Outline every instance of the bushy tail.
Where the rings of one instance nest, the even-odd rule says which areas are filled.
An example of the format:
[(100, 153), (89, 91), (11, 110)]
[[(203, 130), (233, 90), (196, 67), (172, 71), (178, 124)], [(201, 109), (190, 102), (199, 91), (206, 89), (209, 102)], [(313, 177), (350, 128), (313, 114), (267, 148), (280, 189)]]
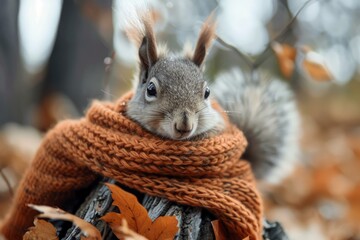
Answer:
[(293, 94), (286, 84), (276, 79), (251, 79), (250, 76), (245, 75), (239, 70), (235, 69), (229, 72), (219, 75), (212, 87), (214, 93), (217, 100), (228, 113), (230, 120), (240, 128), (244, 133), (249, 143), (244, 158), (250, 161), (256, 177), (265, 181), (274, 183), (279, 181), (290, 172), (298, 158), (299, 145), (298, 141), (299, 129), (299, 116)]

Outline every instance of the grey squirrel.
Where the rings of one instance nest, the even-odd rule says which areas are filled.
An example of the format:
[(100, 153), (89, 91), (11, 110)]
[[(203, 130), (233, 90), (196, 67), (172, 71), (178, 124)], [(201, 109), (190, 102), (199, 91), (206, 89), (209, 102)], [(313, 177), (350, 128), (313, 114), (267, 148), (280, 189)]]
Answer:
[(220, 113), (214, 110), (210, 103), (210, 99), (214, 96), (225, 111), (227, 111), (231, 121), (243, 131), (248, 141), (248, 147), (245, 154), (247, 159), (251, 164), (257, 178), (275, 182), (288, 172), (293, 166), (293, 160), (297, 159), (298, 146), (297, 139), (299, 123), (299, 119), (292, 93), (285, 84), (278, 80), (254, 79), (242, 74), (240, 70), (234, 70), (228, 73), (221, 74), (210, 88), (203, 74), (203, 67), (206, 54), (215, 36), (215, 23), (214, 18), (211, 14), (203, 25), (196, 44), (195, 50), (184, 55), (169, 54), (165, 48), (157, 45), (155, 38), (151, 16), (148, 12), (142, 13), (137, 13), (127, 20), (126, 34), (138, 47), (140, 71), (136, 78), (137, 83), (134, 96), (129, 102), (127, 108), (127, 115), (152, 133), (168, 138), (179, 140), (191, 139), (217, 133), (224, 128), (224, 123)]

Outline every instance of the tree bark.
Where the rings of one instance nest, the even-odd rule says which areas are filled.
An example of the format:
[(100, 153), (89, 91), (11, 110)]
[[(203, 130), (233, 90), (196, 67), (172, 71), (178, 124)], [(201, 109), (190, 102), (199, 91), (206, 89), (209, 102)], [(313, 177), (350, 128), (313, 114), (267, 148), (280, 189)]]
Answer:
[[(175, 239), (180, 240), (211, 240), (215, 239), (211, 224), (213, 217), (211, 214), (204, 209), (196, 207), (192, 207), (178, 204), (162, 198), (145, 195), (142, 201), (143, 206), (148, 210), (149, 216), (153, 221), (160, 216), (170, 215), (177, 216), (179, 231)], [(76, 215), (91, 223), (99, 229), (103, 237), (103, 240), (107, 240), (118, 239), (112, 234), (111, 230), (106, 223), (99, 219), (100, 217), (105, 215), (107, 212), (118, 211), (112, 204), (111, 194), (107, 187), (100, 182), (91, 192), (84, 202), (77, 211)], [(80, 239), (80, 230), (76, 227), (72, 226), (67, 232), (63, 240)], [(110, 179), (109, 183), (114, 183), (114, 181)]]
[[(131, 192), (136, 195), (142, 204), (148, 211), (149, 216), (153, 221), (160, 216), (170, 215), (177, 216), (179, 231), (174, 239), (179, 240), (214, 240), (215, 238), (211, 223), (215, 218), (205, 209), (197, 207), (186, 206), (172, 202), (164, 198), (142, 195), (137, 192)], [(100, 217), (104, 216), (107, 212), (116, 212), (119, 210), (115, 207), (111, 205), (113, 201), (109, 190), (102, 182), (108, 182), (114, 184), (115, 180), (106, 180), (106, 179), (96, 185), (77, 211), (76, 215), (91, 223), (99, 229), (104, 240), (118, 240), (104, 221), (100, 220)], [(264, 219), (263, 226), (263, 240), (289, 240), (281, 225), (277, 222), (270, 222)], [(66, 233), (62, 240), (67, 240), (80, 239), (80, 230), (76, 227), (72, 226)], [(129, 191), (126, 187), (125, 191)]]

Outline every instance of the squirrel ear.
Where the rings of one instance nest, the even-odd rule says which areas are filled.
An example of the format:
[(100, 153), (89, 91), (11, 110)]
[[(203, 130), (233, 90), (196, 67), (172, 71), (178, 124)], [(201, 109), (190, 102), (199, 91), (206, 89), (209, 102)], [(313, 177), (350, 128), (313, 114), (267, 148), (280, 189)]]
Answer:
[(196, 65), (200, 67), (202, 64), (205, 58), (207, 51), (210, 46), (211, 43), (215, 36), (215, 32), (216, 24), (214, 20), (214, 12), (212, 12), (203, 24), (199, 36), (194, 53), (192, 59), (192, 60)]
[(155, 36), (153, 30), (154, 20), (149, 9), (143, 11), (135, 9), (132, 9), (135, 11), (125, 14), (124, 29), (128, 37), (131, 41), (135, 43), (139, 50), (138, 51), (139, 56), (141, 65), (141, 69), (148, 70), (152, 66), (153, 66), (158, 59), (157, 49)]
[[(142, 69), (148, 70), (149, 68), (155, 64), (158, 59), (156, 45), (154, 35), (148, 36), (147, 37), (148, 33), (146, 36), (144, 36), (139, 48), (139, 56), (141, 64)], [(152, 35), (152, 30), (151, 33)]]

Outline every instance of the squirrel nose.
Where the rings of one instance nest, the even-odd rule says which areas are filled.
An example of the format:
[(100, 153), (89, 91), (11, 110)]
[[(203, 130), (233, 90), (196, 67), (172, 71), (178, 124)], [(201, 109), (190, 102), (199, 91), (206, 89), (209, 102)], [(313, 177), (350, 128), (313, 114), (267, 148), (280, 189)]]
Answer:
[(181, 134), (188, 133), (192, 131), (193, 127), (193, 123), (185, 113), (184, 113), (182, 118), (178, 120), (181, 120), (174, 123), (174, 127), (177, 132)]
[(179, 133), (183, 134), (186, 133), (191, 132), (193, 127), (191, 123), (190, 125), (188, 122), (185, 124), (179, 124), (175, 123), (175, 130)]

